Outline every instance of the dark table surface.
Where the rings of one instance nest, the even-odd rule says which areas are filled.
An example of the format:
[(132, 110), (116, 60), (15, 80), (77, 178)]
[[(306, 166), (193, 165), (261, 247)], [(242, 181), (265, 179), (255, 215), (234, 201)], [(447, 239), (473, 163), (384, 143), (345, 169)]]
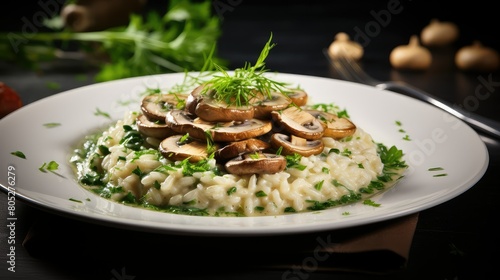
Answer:
[[(209, 238), (194, 240), (114, 228), (64, 217), (35, 208), (21, 200), (16, 205), (17, 223), (15, 233), (18, 244), (22, 243), (29, 231), (38, 225), (45, 225), (47, 244), (42, 244), (47, 252), (42, 255), (31, 254), (21, 244), (16, 249), (16, 273), (7, 271), (8, 248), (6, 242), (9, 232), (5, 225), (0, 228), (0, 279), (258, 279), (482, 279), (477, 277), (495, 274), (500, 248), (498, 238), (498, 199), (500, 195), (497, 178), (500, 162), (500, 141), (481, 134), (489, 153), (489, 167), (483, 177), (471, 188), (459, 196), (432, 208), (421, 211), (406, 265), (394, 273), (379, 275), (342, 272), (328, 272), (310, 267), (299, 274), (286, 274), (286, 269), (266, 269), (254, 264), (258, 258), (272, 264), (275, 260), (264, 256), (273, 249), (266, 248), (252, 257), (243, 257), (244, 263), (234, 262), (234, 258), (242, 257), (246, 251), (219, 251), (197, 250), (196, 246), (207, 249), (201, 243), (219, 242), (231, 248), (230, 242), (213, 241)], [(286, 5), (251, 3), (244, 1), (223, 1), (231, 6), (219, 14), (223, 20), (223, 32), (218, 46), (220, 55), (230, 61), (230, 68), (241, 67), (245, 61), (253, 62), (272, 31), (276, 45), (267, 61), (268, 68), (280, 72), (338, 78), (323, 56), (322, 49), (328, 46), (337, 32), (345, 32), (354, 36), (356, 30), (371, 30), (371, 36), (365, 37), (365, 55), (361, 64), (370, 74), (380, 79), (405, 81), (458, 106), (462, 105), (478, 114), (500, 121), (499, 73), (467, 73), (456, 69), (452, 61), (457, 48), (477, 39), (499, 50), (498, 34), (494, 9), (481, 1), (452, 7), (444, 4), (417, 3), (410, 1), (354, 1), (347, 4), (336, 3), (326, 5), (308, 1), (304, 4), (293, 1)], [(0, 62), (0, 79), (18, 92), (25, 105), (57, 93), (93, 83), (94, 70), (78, 65), (55, 65), (41, 73), (35, 73), (12, 64)], [(389, 53), (395, 46), (407, 43), (410, 35), (418, 33), (433, 18), (455, 21), (461, 28), (460, 40), (446, 49), (432, 49), (434, 61), (430, 69), (422, 72), (404, 72), (391, 69), (388, 58)], [(7, 220), (7, 197), (3, 192), (0, 196), (0, 218), (3, 226)], [(381, 18), (390, 3), (400, 3), (402, 12)], [(492, 81), (489, 94), (479, 96), (476, 90), (484, 79)], [(160, 243), (168, 239), (191, 244), (170, 247)], [(247, 241), (271, 245), (273, 238), (260, 237)], [(293, 246), (300, 246), (302, 235), (286, 240)], [(48, 81), (57, 83), (62, 86), (57, 90), (47, 87)], [(11, 18), (11, 23), (24, 15), (20, 8), (19, 13)], [(81, 79), (82, 73), (88, 79)]]

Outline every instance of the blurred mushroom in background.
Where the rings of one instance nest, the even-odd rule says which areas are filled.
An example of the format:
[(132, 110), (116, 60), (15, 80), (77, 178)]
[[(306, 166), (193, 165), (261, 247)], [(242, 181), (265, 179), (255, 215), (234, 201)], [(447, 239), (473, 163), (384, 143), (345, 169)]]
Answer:
[(78, 0), (63, 7), (60, 14), (63, 21), (66, 27), (75, 32), (79, 32), (96, 31), (127, 24), (131, 13), (139, 13), (148, 1), (146, 0)]

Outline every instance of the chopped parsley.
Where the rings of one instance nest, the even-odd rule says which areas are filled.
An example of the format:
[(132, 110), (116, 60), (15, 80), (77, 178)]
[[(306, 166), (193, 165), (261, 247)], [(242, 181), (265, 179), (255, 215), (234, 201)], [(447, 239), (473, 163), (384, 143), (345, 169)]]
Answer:
[(58, 163), (54, 161), (51, 161), (47, 163), (43, 163), (41, 167), (39, 167), (39, 170), (43, 172), (51, 171), (52, 172), (57, 170), (59, 166), (59, 164)]
[(52, 128), (57, 127), (62, 125), (59, 123), (46, 123), (44, 124), (43, 125), (43, 126), (48, 128)]
[(13, 155), (23, 159), (26, 159), (26, 157), (24, 153), (20, 151), (15, 151), (10, 153), (12, 154), (10, 155)]

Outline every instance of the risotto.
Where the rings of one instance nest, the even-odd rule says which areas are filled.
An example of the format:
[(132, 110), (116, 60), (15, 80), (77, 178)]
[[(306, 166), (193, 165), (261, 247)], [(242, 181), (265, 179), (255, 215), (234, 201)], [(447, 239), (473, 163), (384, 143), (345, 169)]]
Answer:
[[(105, 198), (118, 202), (165, 212), (194, 215), (225, 216), (251, 216), (280, 215), (290, 213), (321, 210), (335, 206), (364, 201), (371, 196), (394, 185), (407, 166), (400, 160), (402, 153), (394, 147), (387, 149), (383, 144), (377, 144), (367, 132), (358, 127), (351, 136), (340, 139), (325, 136), (320, 139), (323, 145), (321, 152), (315, 155), (304, 156), (292, 154), (286, 156), (287, 164), (283, 171), (270, 174), (229, 174), (213, 156), (196, 162), (186, 160), (173, 160), (163, 155), (158, 148), (161, 139), (142, 135), (137, 129), (137, 120), (141, 113), (137, 111), (131, 111), (113, 125), (101, 132), (88, 136), (82, 145), (77, 148), (72, 159), (79, 181), (87, 188)], [(139, 148), (131, 148), (130, 143), (142, 142)], [(384, 163), (384, 159), (393, 157), (393, 161)]]
[(270, 38), (264, 47), (255, 65), (248, 64), (231, 74), (213, 64), (209, 58), (206, 65), (211, 71), (201, 71), (197, 77), (187, 74), (183, 82), (169, 90), (151, 89), (145, 92), (138, 110), (129, 112), (123, 118), (101, 132), (89, 136), (75, 151), (72, 159), (79, 182), (85, 187), (105, 198), (128, 205), (179, 214), (221, 216), (267, 216), (309, 211), (316, 211), (360, 201), (370, 203), (369, 197), (394, 185), (407, 167), (402, 159), (403, 153), (394, 146), (389, 148), (375, 142), (370, 135), (351, 121), (346, 111), (333, 104), (310, 104), (307, 91), (267, 77), (264, 61), (273, 45)]

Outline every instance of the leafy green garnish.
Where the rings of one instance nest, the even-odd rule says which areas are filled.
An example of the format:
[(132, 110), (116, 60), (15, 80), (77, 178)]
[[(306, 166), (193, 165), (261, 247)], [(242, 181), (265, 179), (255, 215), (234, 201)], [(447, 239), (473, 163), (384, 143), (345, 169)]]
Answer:
[(322, 186), (323, 186), (324, 180), (322, 180), (320, 181), (314, 185), (314, 188), (317, 190), (321, 190)]
[[(95, 63), (99, 70), (95, 78), (96, 81), (105, 81), (130, 77), (158, 74), (169, 72), (197, 71), (204, 65), (206, 57), (221, 35), (220, 18), (212, 14), (212, 1), (206, 0), (198, 1), (174, 0), (169, 2), (166, 12), (162, 15), (155, 10), (148, 11), (146, 15), (134, 14), (130, 15), (128, 26), (121, 26), (99, 31), (85, 32), (75, 32), (65, 29), (59, 15), (45, 19), (45, 27), (51, 29), (51, 32), (9, 33), (0, 35), (0, 58), (4, 61), (14, 61), (27, 66), (35, 70), (40, 70), (40, 63), (57, 59), (68, 50), (74, 51), (74, 46), (78, 47), (77, 51), (81, 53), (83, 58)], [(214, 58), (220, 66), (226, 63), (223, 59)]]
[(26, 157), (24, 153), (20, 151), (13, 151), (15, 152), (11, 152), (11, 154), (20, 158), (26, 159)]
[(227, 190), (227, 194), (228, 196), (236, 192), (237, 190), (237, 188), (233, 186), (234, 187), (232, 187)]
[(255, 193), (256, 197), (265, 197), (268, 195), (263, 191), (259, 191)]
[(98, 108), (96, 108), (96, 111), (94, 113), (95, 116), (103, 116), (107, 118), (111, 118), (109, 113), (107, 113)]
[(61, 125), (60, 123), (46, 123), (42, 125), (45, 127), (50, 128), (57, 127)]
[(408, 166), (407, 165), (403, 159), (403, 151), (398, 149), (396, 146), (391, 146), (388, 150), (385, 145), (378, 143), (380, 144), (377, 144), (381, 160), (384, 165), (384, 170), (391, 169), (405, 168)]
[(122, 127), (124, 128), (125, 132), (126, 131), (123, 137), (120, 141), (120, 144), (122, 144), (126, 147), (133, 150), (138, 151), (140, 150), (144, 142), (144, 139), (141, 133), (137, 130), (131, 127), (131, 126), (126, 125)]
[(428, 168), (428, 171), (440, 171), (445, 169), (441, 167), (434, 167), (432, 168)]
[(294, 154), (285, 156), (287, 163), (286, 168), (295, 168), (301, 170), (301, 171), (305, 169), (307, 167), (304, 165), (300, 164), (300, 161), (302, 157), (302, 155), (295, 153)]
[(43, 163), (41, 167), (39, 167), (39, 170), (43, 172), (51, 171), (56, 171), (58, 169), (59, 165), (58, 163), (54, 161), (51, 161), (47, 163)]
[(375, 207), (379, 207), (380, 205), (380, 204), (373, 201), (369, 199), (365, 200), (363, 202), (364, 205), (367, 205)]
[(272, 33), (268, 41), (267, 41), (254, 65), (247, 63), (241, 68), (235, 69), (233, 75), (231, 75), (221, 67), (215, 63), (214, 65), (220, 74), (214, 74), (212, 78), (207, 82), (207, 86), (203, 89), (202, 94), (212, 94), (211, 97), (218, 101), (231, 105), (242, 106), (250, 105), (252, 99), (257, 97), (272, 98), (271, 93), (275, 91), (285, 93), (288, 91), (286, 88), (287, 83), (275, 81), (263, 75), (268, 71), (265, 66), (265, 61), (270, 51), (275, 45), (271, 43), (272, 39)]
[(71, 198), (69, 198), (69, 200), (75, 202), (80, 203), (84, 203), (82, 201), (77, 199)]

